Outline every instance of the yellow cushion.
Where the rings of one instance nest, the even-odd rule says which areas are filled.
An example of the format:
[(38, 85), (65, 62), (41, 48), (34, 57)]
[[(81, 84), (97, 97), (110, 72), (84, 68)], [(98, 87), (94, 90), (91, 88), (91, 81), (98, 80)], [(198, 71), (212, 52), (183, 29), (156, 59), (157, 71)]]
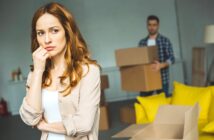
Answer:
[(208, 121), (208, 116), (211, 99), (211, 89), (209, 88), (195, 87), (189, 86), (176, 82), (174, 82), (174, 88), (172, 100), (172, 104), (177, 105), (193, 105), (197, 102), (199, 102), (200, 109), (199, 120), (206, 121)]
[(157, 113), (158, 110), (161, 105), (164, 105), (169, 104), (170, 101), (171, 100), (166, 98), (164, 93), (161, 93), (156, 95), (145, 97), (137, 97), (137, 99), (143, 107), (145, 110), (149, 122), (153, 122)]
[(136, 103), (134, 105), (135, 109), (136, 119), (136, 124), (144, 124), (149, 123), (145, 112), (143, 108), (140, 104)]
[(167, 97), (166, 99), (169, 104), (171, 104), (172, 101), (172, 97)]
[(203, 133), (202, 130), (207, 124), (208, 123), (207, 120), (199, 120), (198, 123), (198, 127), (199, 133)]
[(212, 97), (210, 105), (209, 114), (209, 121), (214, 121), (214, 86), (211, 86), (210, 88), (212, 92), (210, 93), (212, 93)]
[(211, 133), (213, 133), (214, 135), (214, 121), (210, 122), (206, 125), (205, 126), (202, 130), (202, 132)]
[(199, 140), (214, 140), (214, 135), (212, 134), (204, 133), (199, 135)]

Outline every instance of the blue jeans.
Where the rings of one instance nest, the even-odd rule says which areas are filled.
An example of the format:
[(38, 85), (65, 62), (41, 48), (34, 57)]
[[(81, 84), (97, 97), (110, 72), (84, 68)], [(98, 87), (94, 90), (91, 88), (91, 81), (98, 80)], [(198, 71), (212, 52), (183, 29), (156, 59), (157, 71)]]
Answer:
[(169, 84), (163, 84), (162, 87), (162, 91), (165, 93), (166, 97), (170, 97), (171, 95), (169, 92)]

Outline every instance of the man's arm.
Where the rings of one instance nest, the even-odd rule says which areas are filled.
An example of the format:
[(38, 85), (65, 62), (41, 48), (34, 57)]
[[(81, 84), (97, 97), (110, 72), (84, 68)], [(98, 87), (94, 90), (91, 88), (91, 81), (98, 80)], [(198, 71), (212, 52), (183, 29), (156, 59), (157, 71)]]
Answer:
[(164, 52), (165, 54), (163, 55), (166, 55), (167, 59), (165, 62), (154, 61), (154, 62), (153, 66), (152, 66), (154, 70), (158, 71), (165, 68), (169, 67), (170, 65), (175, 63), (174, 53), (173, 52), (172, 45), (169, 39), (166, 39), (165, 46), (166, 51)]
[(175, 63), (175, 61), (173, 49), (172, 45), (169, 39), (167, 39), (166, 42), (166, 52), (165, 52), (167, 56), (166, 64), (167, 63), (170, 65)]
[(147, 39), (145, 38), (143, 39), (141, 39), (138, 44), (138, 46), (142, 46), (140, 47), (144, 46), (147, 46)]

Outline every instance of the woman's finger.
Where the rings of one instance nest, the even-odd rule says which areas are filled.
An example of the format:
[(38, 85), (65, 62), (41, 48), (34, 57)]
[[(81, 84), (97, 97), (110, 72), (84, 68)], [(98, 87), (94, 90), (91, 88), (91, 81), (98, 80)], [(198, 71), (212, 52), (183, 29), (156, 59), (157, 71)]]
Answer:
[(42, 48), (39, 53), (43, 56), (47, 53), (48, 53), (48, 51)]
[(45, 59), (50, 58), (50, 56), (48, 52), (44, 54), (43, 57), (45, 57)]
[(35, 53), (40, 51), (42, 48), (41, 46), (39, 47), (34, 51)]

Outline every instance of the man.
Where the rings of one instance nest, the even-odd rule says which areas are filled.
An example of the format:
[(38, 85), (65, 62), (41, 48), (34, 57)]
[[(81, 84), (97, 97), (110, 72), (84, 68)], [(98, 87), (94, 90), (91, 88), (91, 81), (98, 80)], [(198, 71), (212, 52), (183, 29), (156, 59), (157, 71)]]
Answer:
[[(152, 66), (154, 70), (159, 71), (159, 70), (161, 71), (162, 83), (163, 88), (159, 91), (156, 92), (160, 93), (163, 90), (168, 98), (170, 96), (169, 91), (169, 66), (175, 62), (175, 59), (173, 53), (172, 45), (169, 39), (165, 37), (159, 33), (159, 19), (158, 17), (154, 15), (151, 15), (147, 17), (147, 22), (148, 36), (140, 41), (139, 44), (140, 47), (150, 46), (154, 46), (154, 45), (158, 47), (159, 57), (159, 61), (156, 60)], [(154, 93), (152, 92), (146, 93), (144, 92), (140, 94), (143, 96), (148, 95), (150, 95)]]

